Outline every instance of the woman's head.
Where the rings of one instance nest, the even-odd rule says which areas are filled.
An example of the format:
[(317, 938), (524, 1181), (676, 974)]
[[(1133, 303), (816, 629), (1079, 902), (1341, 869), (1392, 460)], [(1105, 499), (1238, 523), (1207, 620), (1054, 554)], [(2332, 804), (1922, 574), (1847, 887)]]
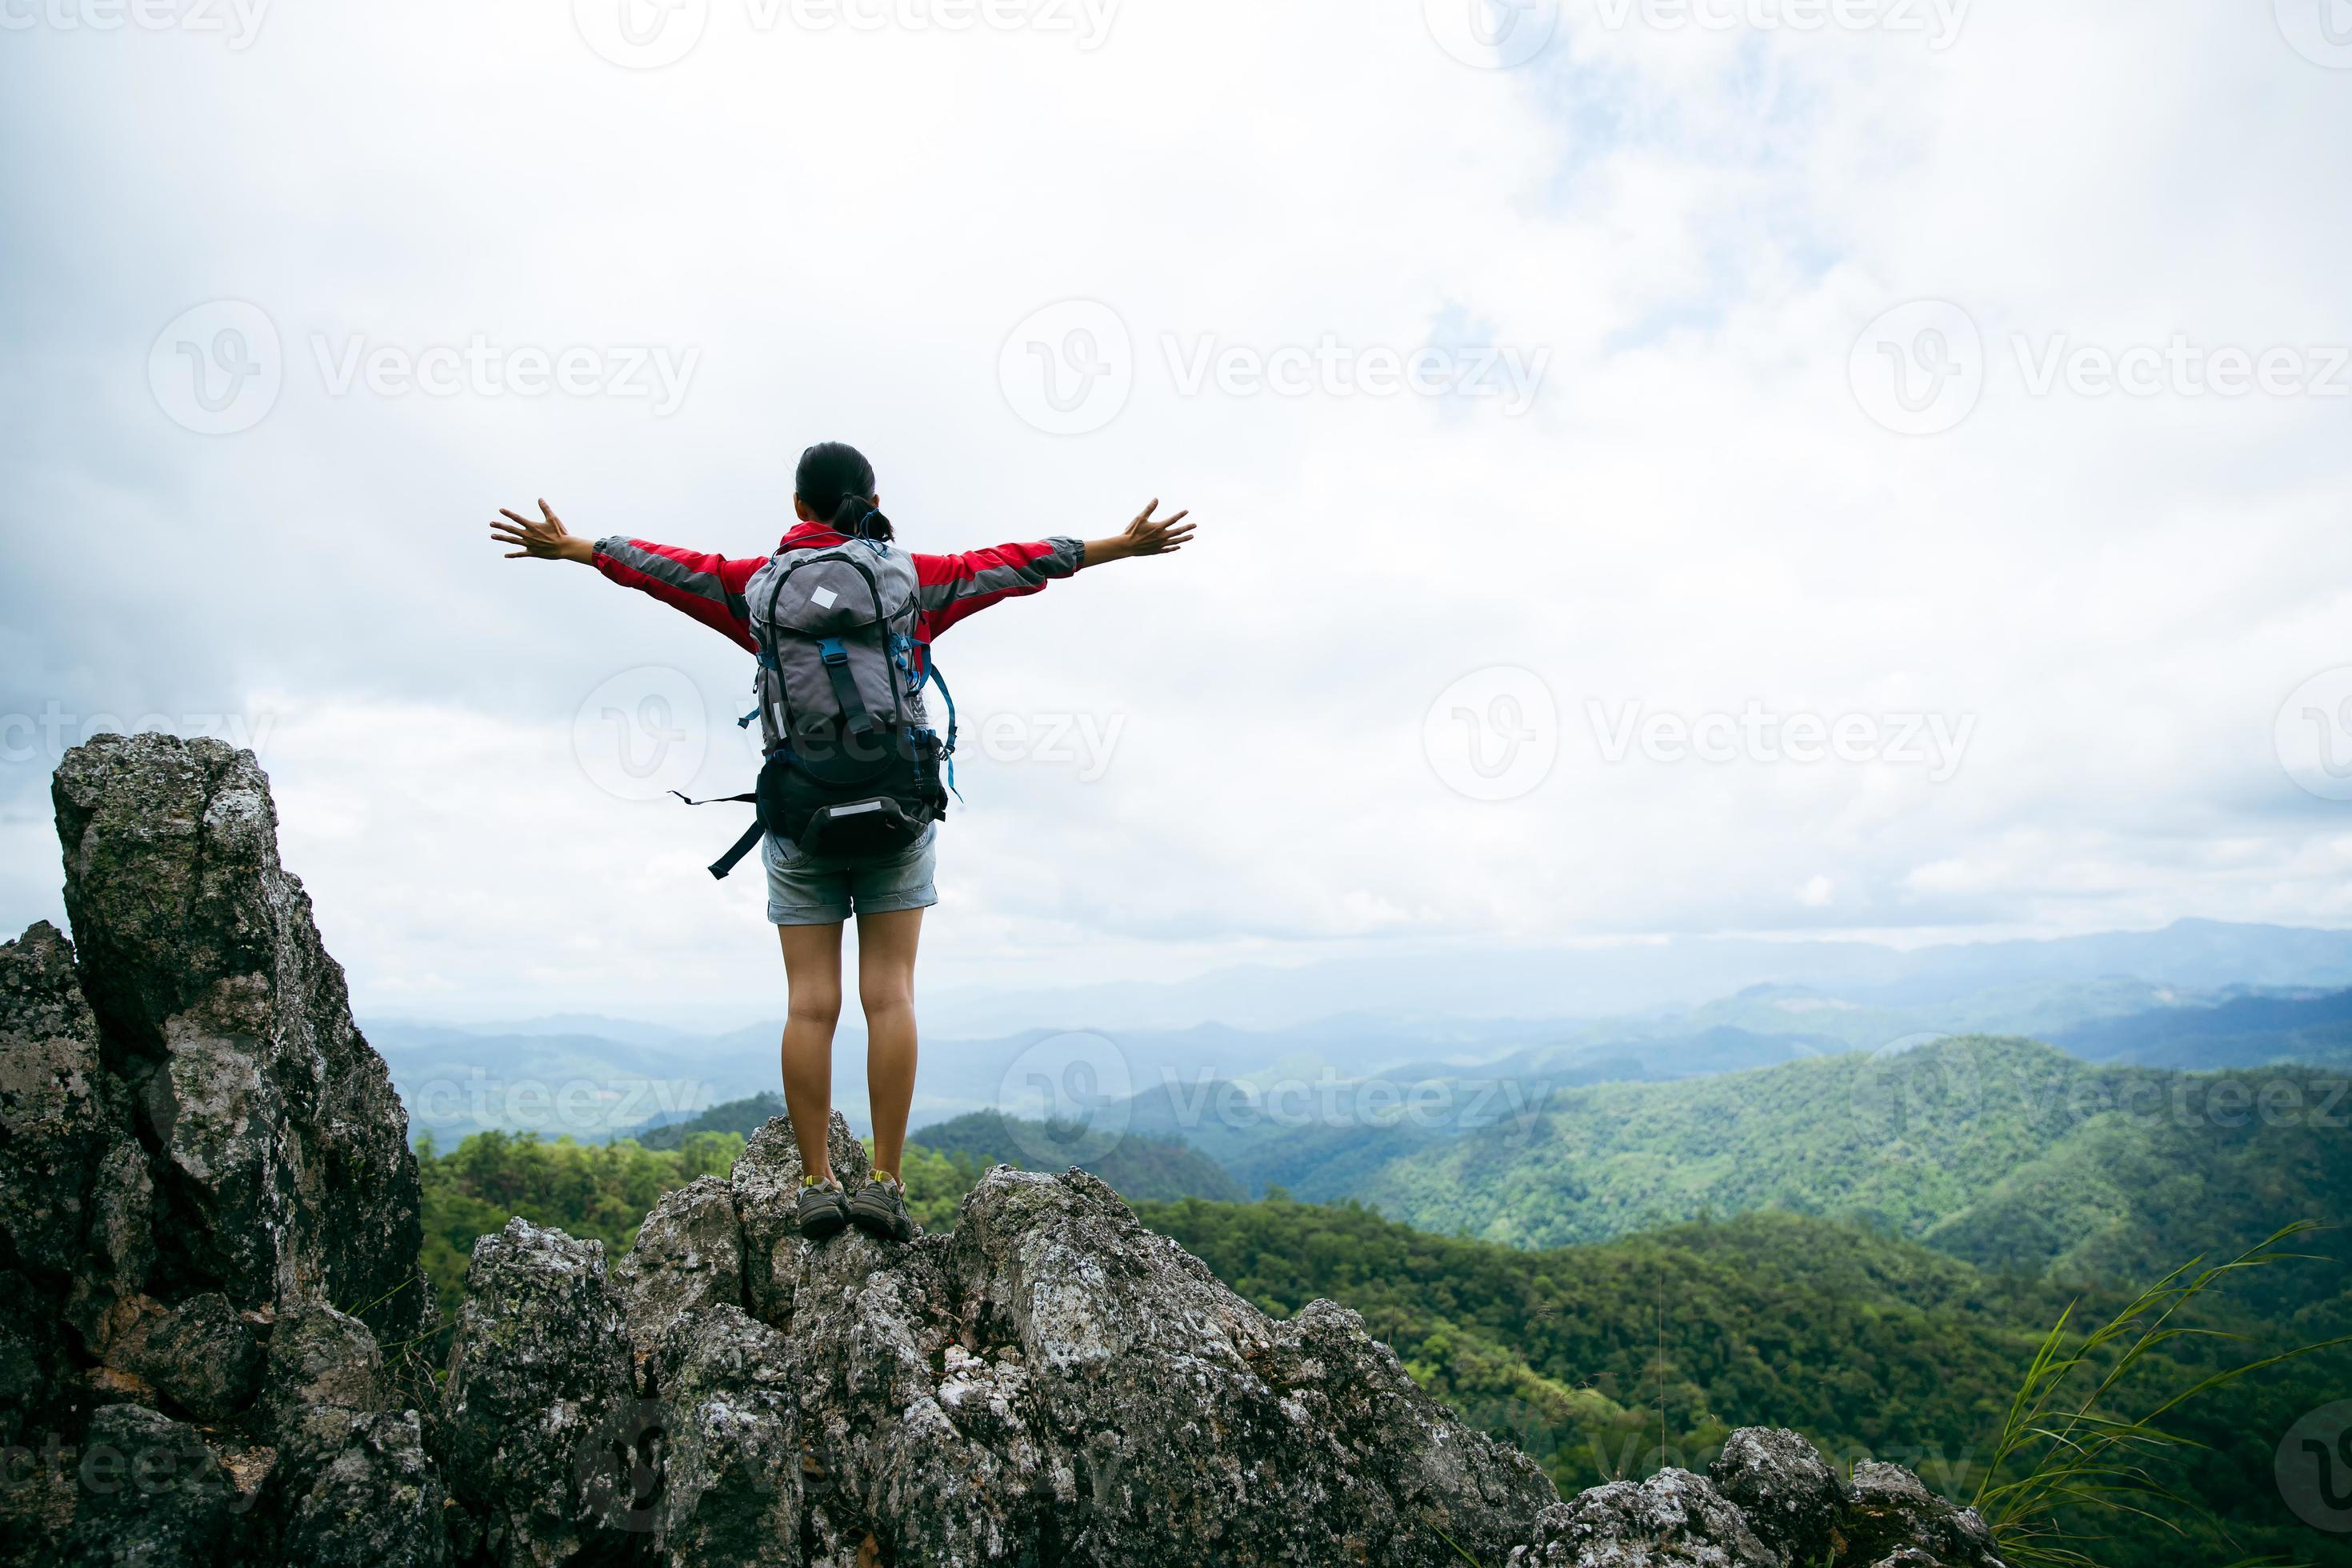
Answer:
[(795, 511), (803, 520), (823, 521), (845, 535), (889, 541), (895, 534), (890, 521), (875, 508), (878, 497), (873, 467), (856, 448), (840, 442), (821, 442), (803, 450), (795, 475)]

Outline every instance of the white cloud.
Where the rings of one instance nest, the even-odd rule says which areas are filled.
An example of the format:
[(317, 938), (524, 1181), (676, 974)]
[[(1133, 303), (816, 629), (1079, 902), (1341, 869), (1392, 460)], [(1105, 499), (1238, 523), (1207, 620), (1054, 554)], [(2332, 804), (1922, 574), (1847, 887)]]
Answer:
[[(676, 66), (629, 72), (596, 57), (561, 7), (422, 4), (389, 13), (272, 7), (244, 49), (179, 35), (25, 34), (0, 58), (7, 168), (1, 706), (22, 715), (268, 715), (289, 849), (367, 1007), (660, 1005), (677, 994), (769, 1011), (781, 984), (751, 879), (702, 876), (734, 818), (609, 797), (571, 756), (572, 710), (604, 679), (647, 665), (686, 672), (718, 731), (698, 787), (732, 792), (750, 772), (724, 721), (744, 659), (713, 635), (577, 571), (498, 561), (480, 527), (496, 507), (547, 494), (575, 526), (751, 554), (773, 541), (800, 446), (840, 437), (877, 458), (887, 505), (919, 549), (1114, 529), (1149, 495), (1194, 508), (1204, 534), (1185, 556), (1094, 573), (957, 628), (940, 652), (971, 719), (1081, 715), (1122, 728), (1107, 768), (965, 755), (927, 965), (934, 984), (1178, 973), (1232, 959), (1662, 931), (2076, 930), (2196, 915), (2344, 922), (2344, 810), (2298, 792), (2271, 750), (2278, 705), (2312, 674), (2350, 661), (2347, 399), (2033, 396), (2011, 342), (2351, 345), (2352, 79), (2298, 57), (2261, 11), (2167, 2), (2120, 18), (1974, 6), (1950, 48), (1876, 34), (1611, 30), (1574, 6), (1547, 53), (1514, 71), (1471, 70), (1436, 47), (1412, 6), (1122, 4), (1098, 49), (1032, 30), (761, 32), (744, 5), (714, 0), (705, 39)], [(1517, 419), (1477, 399), (1180, 393), (1160, 342), (1411, 350), (1468, 334), (1549, 357), (1536, 405)], [(482, 334), (504, 350), (652, 345), (700, 354), (677, 412), (603, 397), (331, 394), (312, 346), (360, 339), (415, 353)], [(1974, 716), (1968, 752), (1947, 781), (1894, 763), (1606, 760), (1583, 718), (1591, 703), (1677, 712)], [(1498, 663), (1537, 670), (1559, 698), (1560, 760), (1535, 792), (1502, 805), (1452, 795), (1421, 755), (1423, 713), (1457, 677)], [(1965, 308), (1988, 347), (1981, 402), (1949, 435), (1905, 439), (1871, 423), (1847, 384), (1854, 336), (1894, 304), (1928, 297)], [(1021, 424), (995, 381), (1013, 324), (1067, 297), (1110, 305), (1137, 347), (1130, 402), (1097, 434), (1055, 438)], [(259, 305), (282, 339), (284, 387), (252, 430), (207, 438), (173, 426), (147, 390), (148, 349), (164, 322), (215, 298)], [(9, 921), (56, 913), (39, 742), (4, 769)]]

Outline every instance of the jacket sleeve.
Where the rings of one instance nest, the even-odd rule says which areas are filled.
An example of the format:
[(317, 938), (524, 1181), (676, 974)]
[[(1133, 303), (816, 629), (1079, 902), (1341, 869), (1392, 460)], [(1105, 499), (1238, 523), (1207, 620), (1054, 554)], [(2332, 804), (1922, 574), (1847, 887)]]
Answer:
[(919, 599), (929, 635), (934, 637), (957, 622), (1006, 598), (1037, 593), (1054, 579), (1069, 576), (1084, 564), (1084, 543), (1076, 538), (1055, 537), (1036, 542), (1007, 544), (951, 554), (915, 554)]
[(722, 633), (746, 649), (757, 651), (751, 631), (744, 589), (751, 577), (766, 560), (765, 556), (734, 559), (615, 535), (597, 542), (594, 562), (597, 570), (613, 582), (642, 591)]

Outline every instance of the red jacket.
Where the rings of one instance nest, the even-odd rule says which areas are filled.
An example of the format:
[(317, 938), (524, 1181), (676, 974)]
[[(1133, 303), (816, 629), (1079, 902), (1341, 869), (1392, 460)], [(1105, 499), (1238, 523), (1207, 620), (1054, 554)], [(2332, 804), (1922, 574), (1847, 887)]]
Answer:
[[(611, 581), (645, 592), (719, 631), (748, 650), (757, 652), (743, 590), (768, 556), (729, 558), (615, 535), (597, 542), (594, 564)], [(919, 579), (919, 639), (928, 642), (961, 619), (1003, 599), (1039, 592), (1050, 580), (1068, 576), (1084, 565), (1084, 544), (1076, 539), (1057, 537), (1033, 543), (1012, 543), (953, 554), (910, 553)], [(802, 522), (783, 535), (778, 549), (824, 548), (846, 542), (824, 523)]]

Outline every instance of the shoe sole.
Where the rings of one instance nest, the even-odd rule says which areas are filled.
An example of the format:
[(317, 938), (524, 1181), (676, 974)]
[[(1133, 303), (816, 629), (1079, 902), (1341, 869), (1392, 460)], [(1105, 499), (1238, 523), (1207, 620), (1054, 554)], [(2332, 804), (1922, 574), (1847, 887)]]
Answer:
[(836, 1210), (830, 1215), (823, 1213), (803, 1218), (799, 1223), (802, 1235), (811, 1240), (824, 1240), (842, 1232), (849, 1223), (849, 1218)]
[(849, 1221), (865, 1233), (879, 1240), (904, 1243), (911, 1238), (911, 1222), (894, 1223), (890, 1216), (878, 1215), (870, 1215), (853, 1207)]

